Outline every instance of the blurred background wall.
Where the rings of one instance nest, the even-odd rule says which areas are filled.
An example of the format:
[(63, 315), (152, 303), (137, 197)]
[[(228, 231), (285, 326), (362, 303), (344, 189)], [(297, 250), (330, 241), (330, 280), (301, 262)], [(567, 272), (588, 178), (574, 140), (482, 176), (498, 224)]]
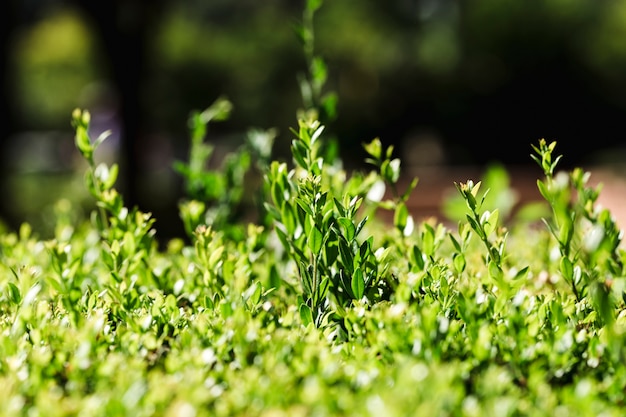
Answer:
[[(2, 189), (0, 214), (11, 228), (25, 220), (46, 227), (46, 213), (61, 210), (55, 203), (61, 196), (87, 206), (90, 200), (82, 184), (83, 166), (74, 149), (69, 117), (76, 106), (92, 111), (94, 136), (109, 128), (115, 133), (97, 157), (121, 162), (124, 175), (119, 182), (127, 203), (155, 213), (161, 233), (176, 234), (179, 229), (176, 205), (181, 195), (180, 179), (172, 170), (173, 160), (186, 158), (188, 140), (187, 119), (191, 110), (202, 110), (222, 94), (235, 104), (230, 120), (210, 126), (209, 139), (224, 152), (239, 145), (249, 127), (278, 128), (275, 157), (286, 158), (300, 100), (297, 75), (305, 70), (305, 60), (292, 26), (302, 18), (303, 2), (288, 0), (199, 0), (169, 1), (7, 0), (0, 21), (1, 132), (0, 139)], [(328, 88), (339, 93), (338, 116), (327, 128), (338, 141), (347, 167), (359, 167), (363, 158), (361, 143), (379, 136), (385, 144), (394, 144), (405, 165), (476, 166), (498, 161), (509, 165), (534, 164), (528, 155), (538, 139), (556, 140), (565, 165), (622, 164), (626, 156), (623, 123), (626, 117), (626, 1), (599, 0), (554, 0), (532, 1), (506, 0), (326, 0), (315, 17), (316, 51), (329, 66)]]

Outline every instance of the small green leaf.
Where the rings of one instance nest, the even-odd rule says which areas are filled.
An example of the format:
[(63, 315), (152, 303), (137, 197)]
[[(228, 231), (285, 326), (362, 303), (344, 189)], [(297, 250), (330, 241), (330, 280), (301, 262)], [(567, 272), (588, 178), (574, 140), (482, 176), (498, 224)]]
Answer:
[(548, 188), (545, 183), (540, 180), (537, 180), (537, 186), (541, 194), (547, 201), (551, 201), (552, 199)]
[(496, 230), (499, 216), (499, 212), (497, 208), (493, 212), (485, 211), (481, 220), (482, 225), (486, 236), (488, 236)]
[(311, 138), (311, 147), (315, 143), (322, 133), (324, 129), (324, 127), (325, 126), (321, 125), (312, 133)]
[(315, 301), (316, 305), (322, 303), (327, 294), (328, 290), (330, 286), (330, 280), (327, 276), (321, 280), (317, 293), (318, 296), (316, 301), (315, 299)]
[(340, 218), (336, 220), (340, 223), (345, 233), (344, 237), (349, 241), (353, 240), (356, 234), (356, 229), (354, 224), (351, 219), (344, 217), (340, 217)]
[(108, 177), (106, 181), (104, 181), (104, 189), (109, 189), (113, 187), (118, 177), (119, 169), (119, 168), (118, 164), (114, 164), (109, 168)]
[(353, 255), (347, 242), (343, 236), (339, 236), (338, 242), (339, 244), (339, 251), (341, 255), (343, 265), (348, 271), (351, 275), (353, 272)]
[(379, 161), (382, 157), (382, 144), (379, 138), (375, 138), (370, 142), (362, 145), (367, 153), (375, 159), (376, 160), (371, 162), (374, 162)]
[(489, 275), (497, 284), (498, 286), (502, 286), (503, 282), (503, 272), (501, 268), (496, 262), (492, 261), (490, 261), (488, 265)]
[(529, 269), (528, 265), (517, 272), (514, 278), (514, 280), (522, 280), (526, 278), (528, 274), (529, 270)]
[(460, 253), (461, 251), (462, 253), (462, 249), (460, 245), (456, 239), (452, 234), (448, 234), (449, 237), (456, 251)]
[(322, 6), (323, 0), (307, 0), (306, 6), (306, 10), (310, 11), (308, 12), (313, 12), (320, 8)]
[(332, 120), (336, 118), (337, 112), (338, 100), (338, 96), (335, 92), (330, 92), (326, 94), (321, 98), (321, 105), (328, 118)]
[(404, 193), (401, 198), (401, 201), (407, 201), (410, 195), (417, 185), (419, 180), (416, 176), (411, 182)]
[(359, 222), (355, 229), (355, 237), (358, 236), (361, 231), (368, 220), (368, 218), (367, 216)]
[(262, 293), (262, 287), (258, 282), (254, 282), (242, 295), (244, 300), (248, 302), (250, 307), (257, 306), (260, 301)]
[(292, 151), (293, 157), (296, 163), (302, 168), (307, 170), (310, 168), (306, 162), (307, 157), (308, 159), (309, 150), (302, 140), (294, 139), (292, 142)]
[(387, 171), (385, 174), (386, 177), (390, 182), (396, 184), (399, 179), (401, 171), (400, 168), (401, 160), (398, 158), (396, 158), (390, 161), (388, 166)]
[(307, 305), (303, 303), (303, 304), (300, 305), (299, 310), (299, 314), (302, 321), (305, 327), (312, 323), (313, 323), (313, 317), (311, 308)]
[(561, 273), (565, 279), (569, 282), (573, 282), (572, 281), (574, 277), (574, 270), (573, 263), (565, 256), (561, 258), (560, 265), (559, 264)]
[(423, 253), (417, 245), (413, 245), (413, 247), (411, 253), (411, 262), (417, 266), (419, 271), (423, 271), (425, 266), (425, 262), (423, 257)]
[(303, 292), (309, 298), (313, 293), (314, 289), (313, 280), (313, 272), (311, 267), (303, 262), (299, 262), (299, 269), (300, 273)]
[(364, 294), (365, 285), (363, 273), (361, 268), (356, 268), (352, 276), (351, 287), (354, 298), (358, 300), (362, 298)]
[(477, 221), (469, 215), (467, 215), (466, 218), (472, 229), (482, 238), (484, 235), (482, 228), (481, 229)]
[(208, 262), (208, 266), (211, 268), (216, 268), (218, 263), (224, 252), (225, 247), (223, 246), (217, 246), (209, 256)]
[(407, 225), (407, 222), (409, 215), (408, 209), (405, 203), (401, 202), (396, 206), (394, 214), (394, 226), (399, 230), (404, 233), (404, 230)]
[(466, 261), (464, 256), (463, 255), (459, 253), (455, 253), (453, 256), (453, 262), (457, 273), (462, 273), (465, 269), (466, 265)]
[(8, 283), (8, 289), (9, 297), (10, 301), (14, 303), (14, 304), (18, 304), (21, 302), (22, 296), (21, 298), (21, 293), (19, 289), (16, 285), (12, 283)]
[(293, 236), (295, 232), (298, 225), (297, 220), (293, 211), (292, 205), (288, 202), (283, 202), (281, 210), (281, 220), (286, 230), (285, 231), (288, 235)]
[(308, 235), (308, 244), (313, 254), (318, 254), (321, 250), (324, 236), (317, 226), (313, 226)]
[(198, 115), (201, 122), (207, 124), (212, 121), (223, 121), (228, 119), (233, 108), (232, 104), (229, 100), (222, 96), (217, 98), (208, 108)]
[(435, 232), (432, 226), (425, 222), (423, 225), (422, 237), (422, 249), (423, 253), (427, 256), (433, 256), (435, 249)]

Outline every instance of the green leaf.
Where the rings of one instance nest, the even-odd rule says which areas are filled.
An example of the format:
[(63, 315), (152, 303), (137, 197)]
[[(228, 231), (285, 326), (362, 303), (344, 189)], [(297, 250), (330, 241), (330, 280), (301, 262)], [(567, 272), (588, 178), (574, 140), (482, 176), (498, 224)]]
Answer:
[(328, 291), (330, 287), (330, 280), (328, 277), (324, 277), (321, 281), (318, 290), (318, 300), (315, 300), (317, 304), (321, 303), (327, 295)]
[(7, 285), (8, 285), (8, 289), (9, 297), (10, 301), (17, 305), (21, 302), (22, 296), (21, 298), (21, 293), (18, 287), (14, 284), (9, 282)]
[(499, 216), (499, 212), (496, 208), (492, 213), (488, 212), (489, 211), (484, 212), (483, 217), (481, 220), (482, 225), (486, 236), (488, 236), (496, 230)]
[(541, 194), (547, 201), (551, 201), (552, 199), (548, 188), (545, 183), (540, 180), (537, 180), (537, 186)]
[(411, 260), (413, 264), (417, 267), (419, 271), (423, 271), (425, 266), (425, 262), (423, 257), (423, 253), (417, 245), (413, 245), (411, 253)]
[(328, 230), (326, 235), (324, 244), (322, 249), (324, 253), (327, 266), (328, 265), (333, 265), (337, 259), (339, 255), (337, 232), (336, 228), (332, 226), (332, 228)]
[(91, 163), (92, 161), (93, 149), (88, 132), (88, 127), (90, 118), (89, 113), (85, 111), (81, 114), (79, 110), (77, 114), (75, 110), (74, 121), (75, 119), (75, 144), (78, 149), (85, 158)]
[(527, 266), (518, 271), (515, 276), (514, 279), (516, 281), (525, 279), (527, 276), (529, 271), (529, 267)]
[(335, 119), (337, 115), (338, 100), (338, 96), (335, 92), (330, 92), (326, 94), (321, 98), (321, 104), (324, 111), (329, 119)]
[(466, 218), (472, 229), (482, 238), (484, 235), (482, 228), (479, 225), (474, 218), (473, 218), (469, 215), (467, 215)]
[(299, 310), (299, 314), (302, 321), (305, 327), (313, 323), (313, 316), (311, 308), (307, 305), (303, 303), (304, 304), (300, 304)]
[(344, 236), (348, 241), (352, 241), (354, 238), (356, 234), (356, 229), (351, 219), (344, 217), (340, 217), (340, 218), (336, 220), (340, 223), (344, 231)]
[(303, 293), (308, 297), (312, 295), (314, 291), (313, 278), (314, 280), (312, 266), (308, 265), (303, 262), (299, 262), (299, 267), (303, 289)]
[(361, 259), (366, 260), (372, 253), (371, 254), (371, 249), (373, 241), (373, 236), (370, 236), (369, 238), (362, 242), (359, 248), (359, 254)]
[(423, 253), (427, 256), (433, 256), (435, 249), (435, 232), (432, 226), (427, 223), (423, 223), (423, 229), (421, 237), (422, 237), (422, 249)]
[(462, 273), (465, 269), (466, 265), (466, 261), (464, 256), (463, 255), (459, 253), (455, 253), (454, 255), (453, 253), (453, 262), (457, 273)]
[(400, 174), (401, 173), (400, 166), (401, 162), (399, 158), (395, 158), (389, 162), (389, 164), (387, 167), (387, 171), (385, 174), (385, 176), (390, 182), (395, 184), (399, 180)]
[(569, 282), (572, 282), (574, 274), (574, 271), (573, 264), (570, 260), (570, 259), (565, 256), (561, 258), (560, 265), (559, 264), (561, 273), (565, 279)]
[(211, 268), (216, 268), (218, 262), (221, 258), (223, 253), (224, 253), (225, 247), (223, 246), (217, 246), (216, 248), (215, 246), (213, 251), (209, 256), (208, 262), (208, 266)]
[(488, 265), (489, 276), (496, 282), (500, 288), (503, 284), (503, 272), (501, 268), (496, 262), (492, 261), (490, 261)]
[(377, 161), (379, 161), (382, 157), (382, 144), (379, 138), (374, 138), (371, 142), (364, 144), (363, 145), (364, 148), (366, 152), (370, 155)]
[(254, 282), (242, 295), (245, 301), (249, 302), (249, 306), (252, 307), (258, 305), (261, 299), (262, 291), (262, 287), (258, 282)]
[(113, 187), (118, 177), (119, 169), (119, 165), (114, 163), (109, 169), (108, 173), (108, 177), (106, 181), (104, 181), (104, 189), (109, 189)]
[(287, 235), (294, 236), (298, 223), (295, 214), (291, 205), (289, 202), (283, 202), (281, 212), (281, 217), (282, 223), (285, 227)]
[(311, 147), (315, 143), (322, 133), (324, 129), (324, 127), (325, 126), (321, 125), (312, 133), (311, 138)]
[(419, 180), (416, 176), (411, 182), (401, 197), (401, 201), (402, 201), (406, 202), (408, 199), (410, 195), (417, 185)]
[(307, 0), (306, 6), (306, 10), (310, 11), (308, 12), (313, 12), (317, 10), (322, 6), (323, 0)]
[(355, 229), (355, 237), (358, 236), (361, 231), (366, 223), (368, 219), (367, 215), (366, 217), (359, 222)]
[(351, 287), (354, 298), (358, 300), (362, 298), (364, 294), (365, 287), (365, 283), (363, 273), (361, 268), (356, 268), (352, 276)]
[(590, 286), (590, 294), (594, 308), (604, 325), (609, 326), (615, 321), (615, 311), (614, 304), (610, 296), (610, 290), (605, 283), (597, 281)]
[(354, 261), (352, 252), (347, 242), (343, 236), (339, 236), (338, 242), (339, 244), (339, 251), (341, 255), (342, 261), (343, 266), (348, 270), (349, 274), (353, 274), (353, 261)]
[(460, 253), (461, 251), (462, 253), (462, 249), (460, 245), (456, 239), (452, 234), (448, 234), (449, 237), (456, 251)]
[(228, 119), (233, 108), (232, 104), (229, 100), (222, 96), (216, 99), (206, 110), (199, 114), (199, 117), (202, 123), (207, 124), (212, 121), (223, 121)]
[(276, 207), (281, 207), (281, 206), (285, 200), (285, 190), (282, 185), (280, 181), (274, 181), (276, 182), (272, 182), (270, 189), (271, 195), (274, 203)]
[(306, 161), (309, 155), (309, 151), (308, 147), (304, 143), (304, 142), (298, 139), (294, 139), (292, 142), (292, 151), (293, 157), (296, 163), (302, 168), (308, 170), (309, 167)]
[(409, 216), (408, 208), (405, 203), (401, 202), (396, 206), (394, 214), (394, 226), (399, 230), (404, 233), (404, 230), (407, 225), (407, 220)]
[(61, 294), (65, 292), (65, 289), (60, 281), (56, 278), (52, 276), (48, 276), (46, 280), (46, 283), (50, 285), (56, 292), (61, 293)]
[(311, 227), (308, 237), (308, 244), (313, 254), (317, 254), (321, 251), (323, 239), (324, 236), (317, 226)]

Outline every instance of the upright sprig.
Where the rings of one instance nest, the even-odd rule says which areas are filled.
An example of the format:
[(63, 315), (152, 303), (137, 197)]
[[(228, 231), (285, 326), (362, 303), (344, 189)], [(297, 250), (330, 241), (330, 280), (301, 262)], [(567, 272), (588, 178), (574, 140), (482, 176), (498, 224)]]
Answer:
[[(364, 239), (359, 236), (367, 221), (367, 216), (359, 220), (359, 209), (373, 181), (371, 177), (365, 180), (356, 175), (346, 182), (344, 173), (335, 159), (336, 149), (320, 140), (324, 130), (323, 120), (329, 121), (336, 116), (336, 93), (323, 91), (329, 77), (324, 60), (315, 53), (314, 15), (322, 5), (322, 0), (306, 0), (302, 23), (296, 26), (296, 33), (301, 41), (307, 66), (307, 73), (298, 77), (304, 108), (298, 112), (298, 129), (290, 129), (295, 136), (290, 145), (295, 167), (290, 170), (285, 163), (273, 162), (266, 176), (266, 182), (273, 204), (267, 204), (267, 209), (274, 221), (276, 233), (288, 253), (296, 263), (301, 286), (300, 315), (305, 324), (313, 323), (320, 328), (333, 316), (340, 322), (346, 308), (356, 301), (371, 303), (389, 295), (388, 287), (382, 277), (386, 271), (381, 254), (376, 255), (372, 237)], [(401, 212), (399, 223), (407, 223), (408, 212)], [(390, 172), (395, 183), (399, 176)]]
[[(194, 236), (195, 229), (201, 225), (210, 225), (212, 228), (222, 230), (231, 236), (239, 239), (243, 236), (245, 227), (237, 222), (243, 210), (243, 205), (247, 190), (245, 181), (255, 161), (258, 169), (266, 169), (276, 133), (271, 129), (266, 131), (250, 130), (244, 144), (226, 155), (218, 169), (211, 169), (208, 163), (216, 148), (207, 141), (208, 126), (212, 123), (227, 120), (233, 108), (232, 102), (223, 97), (219, 97), (202, 112), (193, 111), (189, 119), (190, 145), (188, 162), (176, 161), (173, 168), (183, 176), (187, 199), (179, 204), (182, 221), (188, 236)], [(262, 187), (259, 198), (264, 199)]]
[(325, 123), (336, 118), (338, 97), (334, 91), (324, 91), (328, 78), (328, 69), (325, 60), (315, 52), (315, 41), (314, 18), (315, 14), (322, 6), (324, 0), (307, 0), (303, 11), (302, 20), (300, 24), (295, 25), (295, 31), (302, 45), (307, 67), (307, 72), (299, 75), (298, 79), (304, 106), (304, 112), (315, 112), (317, 117)]
[[(540, 192), (549, 204), (553, 212), (553, 218), (549, 221), (544, 219), (544, 222), (557, 241), (561, 255), (566, 259), (571, 259), (574, 234), (574, 226), (577, 214), (573, 208), (572, 201), (572, 192), (567, 174), (563, 173), (555, 176), (555, 171), (562, 154), (553, 159), (553, 152), (556, 146), (556, 141), (548, 145), (544, 139), (541, 139), (538, 146), (531, 145), (537, 155), (530, 155), (542, 167), (545, 177), (545, 181), (538, 180), (537, 184)], [(574, 284), (573, 290), (577, 297), (580, 298)]]
[(577, 301), (581, 301), (585, 296), (591, 296), (591, 301), (600, 319), (605, 323), (612, 323), (614, 319), (614, 306), (617, 301), (611, 295), (610, 289), (613, 277), (623, 277), (625, 272), (623, 252), (620, 248), (622, 234), (608, 210), (599, 208), (596, 204), (602, 185), (593, 188), (587, 185), (591, 174), (579, 168), (573, 169), (570, 173), (558, 172), (555, 176), (555, 170), (561, 155), (553, 159), (553, 152), (556, 146), (556, 141), (549, 144), (542, 138), (537, 146), (531, 145), (536, 154), (530, 156), (544, 169), (545, 181), (538, 180), (537, 185), (541, 194), (551, 206), (553, 217), (543, 221), (557, 243), (561, 258), (559, 265), (560, 272), (569, 285)]
[(103, 162), (96, 164), (94, 154), (102, 142), (109, 136), (109, 132), (105, 132), (92, 142), (89, 134), (90, 114), (87, 110), (76, 109), (72, 115), (72, 125), (75, 130), (75, 145), (89, 165), (85, 178), (86, 185), (91, 195), (95, 198), (98, 212), (92, 213), (92, 220), (104, 241), (107, 250), (102, 252), (102, 257), (106, 265), (111, 271), (111, 275), (118, 283), (132, 275), (133, 271), (141, 269), (141, 265), (155, 248), (156, 242), (154, 238), (156, 232), (153, 228), (154, 220), (150, 213), (143, 213), (136, 207), (129, 209), (125, 205), (122, 197), (114, 187), (118, 172), (118, 164), (113, 164), (109, 166)]
[(96, 150), (110, 135), (112, 131), (105, 131), (92, 143), (89, 132), (89, 127), (91, 119), (91, 115), (87, 110), (75, 109), (72, 115), (72, 126), (75, 131), (75, 145), (85, 160), (88, 164), (88, 169), (85, 175), (85, 179), (88, 190), (92, 196), (96, 199), (99, 210), (99, 217), (96, 219), (101, 231), (105, 230), (108, 226), (108, 219), (106, 214), (106, 210), (113, 212), (115, 215), (119, 215), (123, 207), (122, 198), (113, 187), (117, 179), (119, 171), (119, 166), (114, 163), (109, 167), (104, 163), (97, 165), (94, 158), (94, 154)]
[(266, 177), (272, 201), (267, 207), (274, 220), (276, 233), (290, 257), (295, 262), (302, 291), (300, 306), (300, 314), (304, 324), (313, 323), (318, 327), (342, 320), (345, 310), (355, 302), (374, 303), (389, 295), (389, 287), (383, 277), (386, 271), (382, 253), (375, 250), (372, 237), (364, 238), (360, 237), (368, 218), (359, 218), (359, 208), (364, 200), (359, 187), (352, 187), (350, 180), (338, 189), (332, 188), (332, 177), (338, 174), (329, 168), (319, 153), (323, 125), (317, 119), (299, 119), (299, 130), (291, 130), (295, 136), (291, 148), (295, 167), (289, 170), (286, 163), (273, 162)]
[(141, 213), (137, 207), (130, 209), (126, 207), (122, 196), (114, 187), (119, 171), (118, 165), (114, 163), (110, 166), (103, 162), (96, 164), (94, 154), (98, 148), (110, 135), (110, 131), (105, 131), (95, 141), (91, 140), (89, 129), (91, 117), (89, 111), (77, 109), (72, 113), (72, 125), (75, 130), (75, 145), (89, 165), (85, 178), (87, 189), (95, 199), (99, 212), (92, 214), (92, 219), (103, 237), (109, 242), (121, 239), (131, 239), (127, 234), (132, 234), (134, 239), (138, 239), (141, 247), (150, 247), (155, 232), (152, 228), (154, 221), (150, 213)]
[(457, 189), (465, 201), (469, 211), (466, 215), (467, 222), (471, 228), (483, 244), (487, 252), (485, 260), (490, 276), (501, 290), (509, 288), (504, 281), (503, 262), (507, 230), (498, 226), (499, 214), (498, 208), (492, 211), (482, 209), (482, 205), (489, 190), (479, 196), (481, 182), (475, 183), (470, 180), (465, 183), (459, 184), (455, 183)]
[(368, 155), (364, 162), (371, 164), (377, 168), (378, 183), (373, 186), (382, 189), (384, 195), (384, 190), (391, 189), (392, 199), (381, 202), (378, 205), (383, 208), (393, 210), (394, 214), (394, 225), (404, 236), (412, 234), (414, 226), (414, 222), (406, 204), (412, 192), (418, 184), (418, 177), (413, 178), (403, 193), (398, 190), (398, 182), (400, 178), (401, 170), (401, 159), (393, 157), (394, 146), (391, 145), (384, 149), (381, 141), (378, 137), (370, 142), (362, 145)]

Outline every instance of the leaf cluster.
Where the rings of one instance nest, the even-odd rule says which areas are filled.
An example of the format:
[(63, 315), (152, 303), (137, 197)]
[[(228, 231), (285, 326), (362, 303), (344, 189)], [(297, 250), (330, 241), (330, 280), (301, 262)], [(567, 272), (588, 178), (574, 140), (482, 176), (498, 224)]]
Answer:
[[(417, 178), (399, 192), (400, 161), (378, 138), (364, 145), (372, 171), (347, 173), (336, 158), (327, 157), (324, 126), (315, 107), (300, 112), (291, 147), (292, 161), (271, 161), (271, 132), (250, 131), (249, 144), (218, 170), (206, 167), (212, 150), (205, 140), (208, 124), (227, 117), (231, 104), (220, 98), (210, 108), (191, 117), (192, 146), (188, 162), (175, 165), (186, 181), (188, 197), (179, 208), (188, 235), (171, 241), (162, 251), (156, 243), (152, 215), (127, 206), (115, 188), (117, 166), (95, 163), (94, 154), (106, 136), (91, 141), (89, 111), (73, 112), (76, 146), (88, 164), (84, 182), (98, 206), (88, 221), (74, 225), (71, 216), (59, 216), (54, 238), (42, 242), (27, 223), (16, 232), (0, 234), (0, 414), (8, 416), (111, 416), (386, 415), (516, 416), (521, 415), (621, 416), (626, 399), (626, 254), (621, 243), (622, 234), (610, 212), (597, 206), (600, 189), (587, 186), (590, 174), (578, 168), (570, 172), (558, 171), (555, 142), (539, 141), (532, 156), (543, 172), (537, 186), (546, 203), (543, 218), (523, 221), (501, 214), (512, 192), (492, 177), (455, 184), (462, 211), (452, 224), (429, 218), (415, 223), (406, 204), (419, 191)], [(245, 175), (253, 166), (261, 172), (256, 223), (233, 215), (246, 191)], [(386, 210), (394, 215), (391, 223), (377, 216)], [(311, 14), (322, 2), (307, 2)]]

